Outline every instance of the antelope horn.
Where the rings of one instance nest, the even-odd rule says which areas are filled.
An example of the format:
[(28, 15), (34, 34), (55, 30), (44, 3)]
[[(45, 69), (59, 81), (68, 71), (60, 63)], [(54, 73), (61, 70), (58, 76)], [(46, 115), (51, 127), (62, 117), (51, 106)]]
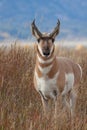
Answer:
[(52, 33), (51, 32), (49, 36), (55, 38), (56, 36), (59, 32), (60, 27), (60, 23), (59, 18), (57, 24), (57, 25), (54, 29)]
[(37, 37), (36, 35), (38, 35), (38, 37), (42, 37), (42, 34), (39, 30), (35, 24), (35, 19), (34, 19), (31, 25), (32, 29), (32, 34)]

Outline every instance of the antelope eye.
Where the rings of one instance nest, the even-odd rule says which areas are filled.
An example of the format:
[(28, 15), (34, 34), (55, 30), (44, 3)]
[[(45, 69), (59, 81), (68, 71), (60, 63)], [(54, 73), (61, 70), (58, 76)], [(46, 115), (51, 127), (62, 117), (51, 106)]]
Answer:
[(37, 42), (39, 43), (40, 42), (40, 38), (36, 40), (38, 41)]
[(52, 38), (52, 43), (54, 43), (55, 39)]

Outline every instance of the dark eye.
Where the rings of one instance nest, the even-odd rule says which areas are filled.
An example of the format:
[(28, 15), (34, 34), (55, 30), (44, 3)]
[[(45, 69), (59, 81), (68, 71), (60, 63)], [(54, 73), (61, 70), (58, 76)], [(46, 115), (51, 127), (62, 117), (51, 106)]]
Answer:
[(52, 43), (54, 43), (55, 39), (52, 39)]
[(36, 40), (38, 41), (37, 42), (39, 43), (40, 42), (40, 38)]

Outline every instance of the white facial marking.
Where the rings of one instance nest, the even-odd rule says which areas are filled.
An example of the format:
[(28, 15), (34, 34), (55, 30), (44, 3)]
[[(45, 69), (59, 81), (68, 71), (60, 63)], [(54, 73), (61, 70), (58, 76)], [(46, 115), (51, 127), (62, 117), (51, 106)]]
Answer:
[(45, 56), (43, 54), (42, 50), (39, 44), (38, 45), (38, 49), (40, 53), (44, 58)]
[(47, 62), (47, 64), (52, 62), (54, 58), (54, 57), (51, 58), (47, 60), (44, 60), (39, 57), (37, 53), (37, 57), (40, 63), (44, 64), (45, 63), (46, 64)]
[(39, 78), (37, 72), (35, 72), (35, 74), (37, 82), (37, 88), (38, 86), (37, 91), (39, 91), (40, 90), (44, 96), (48, 96), (53, 99), (55, 100), (55, 96), (53, 94), (53, 90), (56, 90), (58, 93), (57, 82), (57, 78), (59, 74), (59, 73), (58, 71), (52, 79), (48, 78), (48, 76), (43, 77)]
[(51, 54), (53, 50), (53, 45), (51, 48), (50, 54)]
[(39, 64), (38, 66), (39, 70), (43, 73), (41, 74), (45, 74), (44, 75), (48, 73), (51, 69), (52, 68), (52, 64), (47, 67), (42, 68)]

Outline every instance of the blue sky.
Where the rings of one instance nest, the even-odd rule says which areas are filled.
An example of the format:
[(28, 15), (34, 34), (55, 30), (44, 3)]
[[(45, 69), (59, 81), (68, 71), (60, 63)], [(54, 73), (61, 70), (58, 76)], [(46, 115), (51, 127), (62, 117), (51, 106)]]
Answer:
[(60, 19), (61, 23), (60, 30), (59, 39), (71, 39), (69, 40), (76, 39), (87, 39), (87, 0), (46, 0), (42, 1), (44, 0), (0, 0), (0, 39), (14, 38), (23, 39), (32, 39), (31, 31), (30, 29), (30, 25), (32, 21), (35, 17), (36, 21), (36, 23), (39, 28), (42, 32), (50, 32), (56, 26), (57, 20), (58, 19)]

